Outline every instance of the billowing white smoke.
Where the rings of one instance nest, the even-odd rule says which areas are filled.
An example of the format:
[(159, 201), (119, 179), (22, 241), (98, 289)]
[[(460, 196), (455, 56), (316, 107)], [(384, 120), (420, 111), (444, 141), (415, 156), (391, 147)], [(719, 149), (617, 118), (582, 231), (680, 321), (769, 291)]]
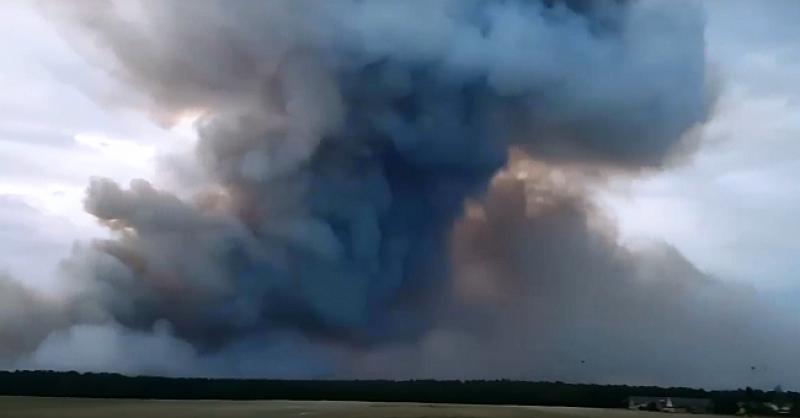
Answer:
[[(158, 190), (144, 180), (122, 187), (106, 179), (94, 179), (87, 192), (86, 209), (117, 234), (117, 238), (79, 247), (63, 268), (74, 289), (63, 309), (71, 328), (57, 324), (36, 353), (21, 356), (23, 364), (158, 371), (154, 364), (130, 365), (118, 351), (137, 346), (163, 355), (164, 373), (189, 374), (284, 375), (494, 376), (558, 378), (577, 357), (605, 356), (606, 360), (574, 378), (601, 380), (658, 379), (647, 359), (628, 355), (633, 349), (670, 354), (664, 330), (647, 342), (635, 337), (653, 328), (688, 327), (696, 334), (715, 321), (737, 316), (715, 303), (711, 313), (694, 311), (705, 296), (731, 293), (670, 252), (658, 260), (643, 258), (615, 245), (613, 237), (591, 225), (597, 220), (578, 176), (552, 184), (528, 172), (514, 180), (499, 172), (507, 163), (510, 146), (546, 173), (658, 167), (691, 128), (705, 121), (713, 100), (705, 62), (702, 10), (690, 2), (456, 0), (368, 1), (200, 1), (88, 1), (78, 4), (46, 3), (45, 11), (69, 22), (65, 30), (84, 51), (144, 96), (149, 112), (166, 124), (186, 111), (202, 112), (193, 178), (182, 178), (195, 195)], [(80, 363), (87, 339), (108, 350), (97, 364)], [(733, 339), (727, 327), (706, 350)], [(747, 355), (738, 353), (713, 367), (729, 367)], [(671, 364), (698, 364), (697, 358), (677, 356)], [(626, 359), (636, 359), (625, 373), (613, 369)], [(679, 304), (661, 298), (671, 291), (680, 295)]]

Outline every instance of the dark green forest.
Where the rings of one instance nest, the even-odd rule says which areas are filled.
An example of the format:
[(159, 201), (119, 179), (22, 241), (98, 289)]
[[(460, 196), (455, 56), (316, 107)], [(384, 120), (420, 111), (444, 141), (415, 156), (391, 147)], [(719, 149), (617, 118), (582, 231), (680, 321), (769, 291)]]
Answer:
[[(177, 378), (138, 376), (126, 376), (118, 374), (39, 371), (0, 372), (0, 395), (72, 397), (168, 399), (293, 400), (348, 400), (394, 402), (539, 405), (613, 408), (623, 407), (627, 396), (689, 397), (712, 399), (715, 413), (732, 414), (738, 410), (737, 402), (745, 402), (754, 405), (766, 402), (794, 403), (792, 415), (799, 416), (800, 393), (746, 389), (722, 391), (716, 391), (679, 387), (670, 387), (582, 384), (501, 380), (416, 380), (400, 381), (378, 380), (288, 380)], [(769, 411), (756, 411), (765, 414)]]

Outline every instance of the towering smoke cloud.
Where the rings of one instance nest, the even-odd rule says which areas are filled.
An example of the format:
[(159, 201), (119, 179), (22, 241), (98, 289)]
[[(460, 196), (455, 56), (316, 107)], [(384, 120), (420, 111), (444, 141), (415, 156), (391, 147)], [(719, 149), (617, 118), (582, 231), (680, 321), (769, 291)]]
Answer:
[(701, 19), (694, 10), (664, 5), (629, 5), (619, 2), (436, 1), (432, 2), (282, 1), (264, 3), (203, 1), (198, 3), (146, 2), (130, 11), (130, 4), (92, 3), (77, 11), (77, 18), (113, 56), (112, 69), (147, 95), (156, 113), (165, 118), (188, 109), (203, 109), (196, 157), (215, 189), (190, 203), (140, 181), (126, 189), (104, 179), (92, 182), (85, 208), (119, 233), (120, 238), (97, 245), (113, 265), (95, 270), (94, 279), (110, 287), (111, 294), (99, 298), (100, 308), (127, 327), (146, 328), (162, 317), (174, 325), (178, 335), (209, 348), (244, 334), (287, 328), (364, 343), (412, 337), (427, 328), (431, 311), (440, 305), (449, 275), (447, 239), (467, 197), (479, 196), (494, 173), (504, 165), (508, 145), (518, 145), (540, 158), (638, 166), (658, 164), (682, 133), (705, 118), (708, 104)]
[[(136, 341), (188, 366), (174, 373), (272, 374), (295, 375), (483, 376), (531, 371), (522, 377), (560, 378), (547, 359), (564, 364), (590, 355), (587, 340), (608, 351), (615, 341), (660, 353), (663, 340), (637, 341), (634, 335), (669, 324), (662, 316), (696, 332), (716, 321), (739, 317), (724, 309), (690, 316), (704, 295), (734, 295), (668, 249), (646, 259), (615, 244), (613, 229), (591, 205), (586, 185), (607, 168), (632, 171), (660, 166), (689, 130), (705, 120), (713, 100), (706, 68), (701, 9), (683, 2), (457, 0), (411, 1), (202, 1), (82, 2), (65, 8), (54, 2), (46, 10), (75, 24), (92, 41), (85, 51), (138, 92), (156, 119), (167, 124), (186, 112), (200, 113), (196, 153), (171, 169), (187, 190), (162, 190), (141, 179), (126, 187), (98, 177), (88, 188), (85, 209), (113, 231), (116, 238), (78, 247), (63, 266), (72, 289), (63, 311), (75, 326), (54, 331), (28, 360), (38, 365), (69, 356), (77, 340)], [(621, 350), (578, 379), (643, 381), (655, 376), (645, 358), (637, 357), (628, 376), (610, 371), (629, 351)], [(731, 341), (733, 330), (726, 327), (708, 350)], [(478, 360), (459, 367), (453, 346)], [(659, 300), (661, 292), (683, 295), (680, 303)], [(716, 366), (725, 368), (746, 357), (744, 353)]]

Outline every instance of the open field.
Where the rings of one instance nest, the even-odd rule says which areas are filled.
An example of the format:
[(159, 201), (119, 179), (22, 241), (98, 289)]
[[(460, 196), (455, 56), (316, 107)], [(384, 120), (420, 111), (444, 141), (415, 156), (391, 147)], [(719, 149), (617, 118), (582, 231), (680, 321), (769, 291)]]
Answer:
[[(438, 404), (345, 402), (269, 401), (222, 401), (210, 400), (190, 401), (92, 399), (15, 397), (0, 397), (0, 418), (53, 418), (57, 417), (82, 418), (199, 418), (207, 417), (224, 418), (249, 418), (253, 417), (276, 418), (301, 417), (312, 418), (656, 418), (665, 416), (659, 413), (608, 409), (521, 406), (485, 406)], [(697, 418), (701, 415), (670, 414), (670, 418)]]

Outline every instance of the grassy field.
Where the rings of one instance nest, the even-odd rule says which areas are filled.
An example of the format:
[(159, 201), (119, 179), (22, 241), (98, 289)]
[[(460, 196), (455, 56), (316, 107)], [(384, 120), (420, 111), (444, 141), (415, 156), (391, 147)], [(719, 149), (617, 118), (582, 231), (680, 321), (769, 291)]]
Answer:
[[(659, 413), (604, 409), (552, 407), (502, 406), (482, 406), (434, 404), (343, 402), (249, 401), (211, 401), (117, 400), (60, 398), (0, 397), (0, 418), (155, 418), (249, 418), (253, 417), (276, 418), (298, 417), (315, 418), (613, 418), (656, 418), (666, 416)], [(669, 414), (669, 418), (698, 418), (698, 415)]]

